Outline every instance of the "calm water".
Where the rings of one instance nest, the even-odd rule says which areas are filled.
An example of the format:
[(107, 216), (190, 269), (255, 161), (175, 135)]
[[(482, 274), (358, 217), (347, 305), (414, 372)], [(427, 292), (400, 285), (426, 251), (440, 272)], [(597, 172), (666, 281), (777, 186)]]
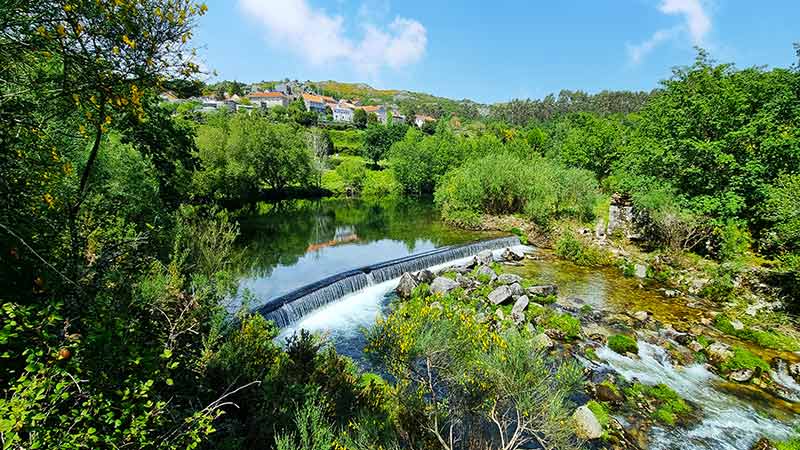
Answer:
[(443, 224), (437, 211), (431, 203), (406, 199), (373, 203), (356, 200), (328, 200), (296, 200), (272, 204), (262, 203), (254, 206), (253, 210), (239, 217), (246, 263), (241, 269), (240, 292), (250, 292), (256, 305), (328, 276), (350, 269), (422, 252), (445, 245), (458, 244), (495, 236), (491, 233), (456, 230)]

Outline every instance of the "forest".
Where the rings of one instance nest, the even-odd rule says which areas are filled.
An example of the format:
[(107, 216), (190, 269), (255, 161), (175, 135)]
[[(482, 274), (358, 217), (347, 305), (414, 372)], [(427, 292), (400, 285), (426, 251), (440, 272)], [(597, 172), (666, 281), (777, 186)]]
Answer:
[[(492, 217), (513, 216), (529, 225), (530, 235), (545, 236), (565, 258), (601, 265), (605, 257), (569, 233), (577, 226), (598, 220), (614, 196), (634, 206), (642, 250), (703, 260), (714, 266), (704, 295), (716, 302), (735, 302), (741, 295), (736, 278), (756, 265), (767, 269), (777, 291), (788, 302), (781, 320), (793, 324), (800, 288), (800, 45), (797, 66), (770, 69), (715, 62), (702, 48), (691, 66), (679, 67), (651, 93), (606, 92), (594, 95), (565, 91), (557, 96), (492, 105), (487, 114), (441, 111), (436, 123), (422, 128), (364, 117), (359, 125), (338, 129), (324, 126), (300, 104), (255, 113), (199, 113), (189, 104), (164, 104), (158, 96), (181, 80), (191, 83), (201, 74), (192, 45), (192, 31), (208, 8), (192, 0), (6, 1), (0, 9), (0, 286), (4, 287), (0, 301), (0, 442), (4, 448), (271, 448), (284, 449), (465, 448), (512, 448), (523, 440), (504, 441), (505, 429), (455, 445), (440, 434), (444, 422), (463, 437), (491, 422), (497, 405), (512, 405), (525, 413), (526, 436), (546, 448), (579, 448), (582, 443), (565, 423), (582, 376), (575, 363), (528, 352), (526, 332), (490, 330), (478, 320), (430, 308), (430, 299), (420, 292), (369, 332), (368, 352), (384, 373), (367, 373), (317, 336), (304, 332), (277, 343), (278, 327), (245, 307), (231, 313), (228, 304), (237, 291), (238, 210), (255, 201), (278, 198), (336, 196), (379, 200), (417, 197), (433, 200), (447, 223), (465, 229), (482, 228)], [(456, 348), (464, 350), (459, 359), (435, 360), (451, 399), (429, 399), (437, 390), (420, 378), (419, 365)], [(570, 319), (553, 315), (552, 326), (570, 329)], [(406, 105), (421, 113), (425, 105)]]

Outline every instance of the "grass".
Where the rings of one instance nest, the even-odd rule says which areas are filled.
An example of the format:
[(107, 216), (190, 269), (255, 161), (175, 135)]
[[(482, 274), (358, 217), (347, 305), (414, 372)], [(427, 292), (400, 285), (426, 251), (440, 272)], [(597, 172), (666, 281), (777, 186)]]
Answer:
[(742, 330), (736, 330), (727, 316), (721, 314), (714, 318), (714, 326), (723, 333), (734, 336), (747, 341), (753, 342), (763, 347), (777, 350), (790, 351), (795, 351), (800, 350), (800, 346), (796, 340), (790, 336), (780, 333), (772, 331), (763, 331), (750, 328), (745, 326)]
[(733, 347), (733, 357), (721, 365), (719, 368), (725, 372), (731, 372), (743, 369), (750, 369), (755, 371), (759, 370), (764, 371), (768, 371), (770, 368), (769, 364), (757, 355), (747, 349), (740, 347)]
[(555, 254), (580, 266), (595, 267), (609, 265), (612, 258), (608, 252), (593, 245), (585, 242), (575, 236), (569, 232), (565, 232), (557, 239), (555, 247)]
[(580, 321), (569, 314), (563, 314), (555, 313), (547, 318), (544, 325), (548, 328), (557, 330), (567, 339), (571, 340), (577, 338), (581, 329)]
[(665, 384), (659, 384), (652, 386), (648, 386), (637, 382), (625, 389), (625, 394), (635, 407), (635, 398), (644, 398), (649, 400), (655, 408), (650, 417), (660, 423), (665, 425), (672, 426), (676, 425), (681, 416), (691, 413), (692, 409), (675, 391)]
[(627, 353), (638, 354), (638, 346), (636, 340), (632, 338), (625, 335), (618, 334), (616, 335), (609, 336), (607, 344), (610, 349), (619, 354), (623, 355)]
[(606, 428), (609, 422), (610, 415), (608, 409), (601, 403), (594, 400), (590, 400), (587, 404), (588, 409), (592, 411), (595, 416), (602, 427)]

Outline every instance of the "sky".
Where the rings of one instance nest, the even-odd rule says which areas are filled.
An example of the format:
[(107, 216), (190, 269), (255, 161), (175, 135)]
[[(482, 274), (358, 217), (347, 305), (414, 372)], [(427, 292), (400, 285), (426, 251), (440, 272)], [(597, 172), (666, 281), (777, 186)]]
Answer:
[(603, 90), (651, 90), (671, 74), (671, 68), (693, 63), (696, 45), (707, 49), (717, 62), (732, 62), (738, 66), (788, 67), (797, 61), (791, 43), (800, 41), (800, 0), (577, 0), (567, 1), (503, 0), (488, 1), (386, 0), (206, 0), (209, 10), (199, 21), (195, 36), (202, 67), (214, 74), (208, 80), (234, 79), (247, 82), (288, 78), (302, 80), (330, 80), (367, 83), (374, 87), (417, 91), (457, 99), (466, 98), (489, 104), (519, 98), (537, 98), (566, 89), (596, 92)]

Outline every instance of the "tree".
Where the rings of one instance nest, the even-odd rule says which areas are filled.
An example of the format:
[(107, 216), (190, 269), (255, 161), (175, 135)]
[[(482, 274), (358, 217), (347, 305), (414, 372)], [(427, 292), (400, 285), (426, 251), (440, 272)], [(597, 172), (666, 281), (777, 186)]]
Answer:
[(367, 114), (364, 110), (359, 108), (354, 111), (353, 118), (353, 122), (356, 127), (360, 129), (366, 128), (368, 119)]
[(378, 124), (379, 122), (377, 114), (373, 112), (369, 112), (367, 115), (367, 125), (371, 125)]
[(366, 157), (370, 159), (375, 166), (387, 153), (392, 144), (403, 139), (408, 128), (407, 125), (398, 123), (386, 126), (375, 124), (367, 127), (364, 137), (364, 153)]

